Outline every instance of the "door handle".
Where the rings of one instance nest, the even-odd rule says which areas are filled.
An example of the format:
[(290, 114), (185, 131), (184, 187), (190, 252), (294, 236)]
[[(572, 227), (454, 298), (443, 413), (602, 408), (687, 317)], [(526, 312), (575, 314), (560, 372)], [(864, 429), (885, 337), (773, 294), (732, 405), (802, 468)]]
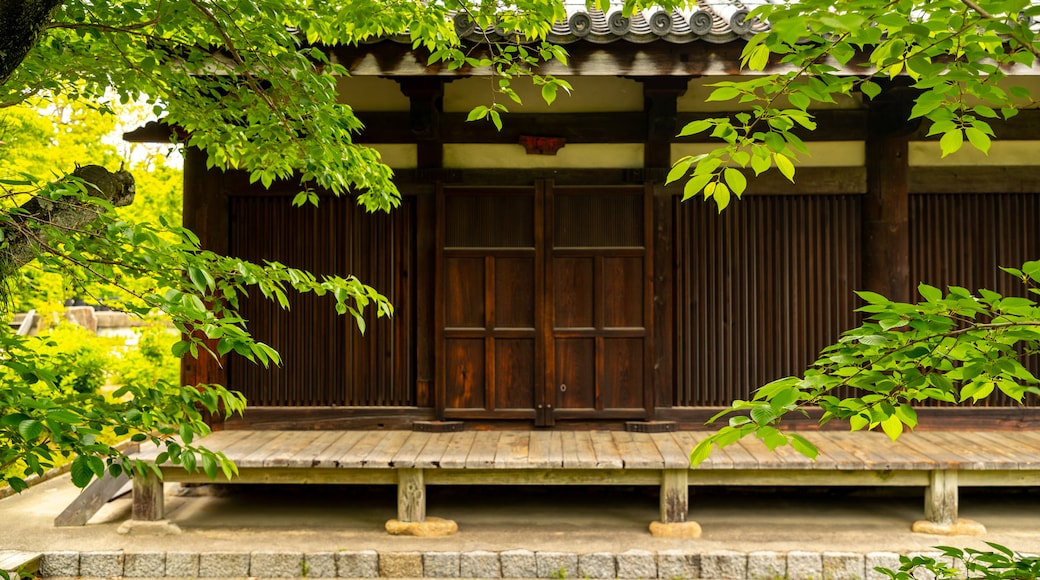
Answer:
[(567, 390), (567, 385), (565, 384), (561, 384), (560, 387), (560, 391), (562, 392), (566, 392)]

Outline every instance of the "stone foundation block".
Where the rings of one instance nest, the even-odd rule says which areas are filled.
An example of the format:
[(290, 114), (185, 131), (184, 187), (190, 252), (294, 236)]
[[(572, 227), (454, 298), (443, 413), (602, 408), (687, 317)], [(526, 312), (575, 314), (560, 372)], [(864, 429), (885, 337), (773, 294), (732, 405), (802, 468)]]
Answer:
[(305, 554), (303, 567), (304, 575), (311, 578), (336, 578), (337, 572), (335, 557), (335, 553), (331, 552), (315, 553)]
[(44, 553), (41, 559), (39, 570), (40, 576), (45, 577), (59, 576), (68, 577), (80, 576), (80, 556), (79, 552), (71, 551), (63, 551), (61, 552), (54, 552)]
[(578, 554), (577, 577), (581, 578), (600, 579), (612, 579), (618, 577), (616, 563), (614, 554), (609, 552)]
[(865, 574), (865, 562), (864, 555), (859, 553), (843, 552), (826, 552), (822, 553), (823, 580), (860, 580), (864, 578)]
[(423, 575), (423, 560), (422, 553), (418, 552), (399, 552), (395, 553), (381, 553), (379, 556), (379, 576), (389, 578), (421, 578)]
[(558, 578), (575, 577), (578, 567), (577, 555), (573, 553), (553, 552), (536, 552), (536, 578)]
[(123, 576), (130, 578), (159, 578), (165, 575), (165, 566), (166, 554), (161, 552), (146, 552), (142, 553), (129, 553), (124, 555)]
[(432, 517), (428, 517), (424, 522), (404, 522), (394, 519), (387, 521), (385, 528), (388, 533), (392, 535), (405, 535), (421, 537), (444, 537), (453, 535), (458, 532), (458, 527), (456, 521)]
[(375, 578), (379, 576), (379, 555), (373, 550), (368, 550), (364, 551), (351, 551), (337, 552), (336, 557), (337, 575), (341, 578)]
[(289, 553), (265, 551), (257, 551), (250, 554), (250, 576), (264, 578), (296, 578), (302, 575), (303, 553)]
[(533, 552), (526, 550), (509, 550), (500, 553), (501, 573), (503, 578), (535, 578), (537, 574), (536, 556)]
[(80, 575), (88, 577), (105, 578), (123, 575), (124, 554), (120, 551), (101, 551), (99, 552), (84, 552), (80, 554)]
[(700, 558), (698, 554), (679, 550), (666, 550), (657, 552), (658, 566), (658, 578), (665, 580), (681, 579), (688, 580), (701, 577), (700, 564)]
[(750, 580), (773, 580), (786, 578), (787, 570), (787, 563), (786, 556), (781, 553), (770, 551), (756, 551), (748, 553), (748, 561), (747, 578)]
[(899, 554), (888, 552), (872, 552), (865, 555), (865, 580), (888, 580), (888, 576), (874, 569), (878, 567), (886, 568), (893, 571), (897, 571), (900, 566)]
[(633, 549), (618, 554), (616, 558), (617, 562), (617, 578), (638, 579), (658, 578), (656, 555), (654, 553), (644, 550), (639, 550)]
[(188, 578), (199, 577), (199, 565), (200, 559), (199, 554), (195, 553), (181, 552), (167, 552), (165, 560), (165, 576), (169, 577)]
[(705, 553), (700, 557), (701, 577), (719, 580), (742, 580), (746, 578), (747, 572), (747, 556), (744, 552), (728, 551), (723, 550)]
[(479, 578), (483, 579), (500, 578), (503, 576), (498, 553), (487, 551), (471, 551), (460, 554), (460, 576), (463, 578)]
[(460, 554), (456, 552), (429, 552), (423, 554), (423, 564), (424, 576), (430, 578), (458, 578), (460, 575)]
[(662, 538), (697, 539), (701, 537), (702, 533), (701, 526), (696, 522), (692, 521), (673, 523), (664, 523), (657, 521), (652, 521), (649, 527), (649, 530), (652, 536)]
[(967, 519), (959, 519), (955, 522), (950, 524), (937, 523), (926, 520), (920, 520), (915, 522), (912, 526), (912, 531), (916, 533), (949, 536), (978, 536), (986, 534), (986, 529), (984, 525), (978, 522)]
[(823, 576), (823, 569), (822, 556), (819, 552), (796, 551), (792, 551), (787, 554), (787, 580), (820, 580)]
[(211, 552), (199, 554), (199, 567), (198, 576), (204, 578), (249, 577), (250, 563), (250, 555), (245, 553)]

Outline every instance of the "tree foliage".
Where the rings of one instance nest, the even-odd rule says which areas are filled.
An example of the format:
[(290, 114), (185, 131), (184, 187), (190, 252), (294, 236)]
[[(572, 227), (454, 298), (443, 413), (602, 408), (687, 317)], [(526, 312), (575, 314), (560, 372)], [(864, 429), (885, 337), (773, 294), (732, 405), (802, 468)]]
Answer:
[(750, 169), (756, 176), (773, 167), (793, 182), (797, 157), (810, 153), (794, 129), (816, 129), (813, 106), (860, 94), (873, 101), (895, 80), (910, 90), (913, 104), (909, 117), (928, 121), (928, 136), (937, 135), (943, 158), (959, 150), (965, 143), (987, 154), (994, 136), (989, 120), (1013, 118), (1020, 109), (1037, 105), (1029, 90), (1017, 85), (1010, 73), (1034, 68), (1040, 49), (1033, 20), (1040, 16), (1040, 7), (1029, 0), (852, 0), (835, 3), (829, 0), (809, 0), (762, 5), (750, 14), (769, 23), (771, 31), (757, 35), (743, 49), (741, 63), (745, 70), (763, 72), (740, 80), (716, 83), (708, 101), (730, 101), (748, 110), (734, 115), (696, 121), (682, 128), (683, 136), (708, 132), (725, 144), (712, 152), (679, 160), (670, 178), (676, 180), (688, 175), (684, 199), (700, 194), (714, 201), (720, 211), (745, 191), (746, 179), (738, 169)]

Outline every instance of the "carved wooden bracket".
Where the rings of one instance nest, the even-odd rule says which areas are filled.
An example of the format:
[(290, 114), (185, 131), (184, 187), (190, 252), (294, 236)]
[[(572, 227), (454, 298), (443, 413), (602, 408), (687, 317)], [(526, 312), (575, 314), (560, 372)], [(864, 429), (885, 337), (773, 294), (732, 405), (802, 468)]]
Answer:
[(521, 135), (518, 142), (525, 148), (527, 155), (556, 155), (558, 151), (566, 144), (566, 139), (561, 137), (548, 137)]

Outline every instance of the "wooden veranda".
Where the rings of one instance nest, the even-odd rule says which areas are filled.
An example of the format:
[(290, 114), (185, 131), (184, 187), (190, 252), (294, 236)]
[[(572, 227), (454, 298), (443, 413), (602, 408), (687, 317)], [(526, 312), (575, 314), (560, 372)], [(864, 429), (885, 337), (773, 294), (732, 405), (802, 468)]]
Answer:
[[(274, 431), (233, 430), (213, 433), (199, 444), (223, 453), (240, 467), (235, 483), (384, 484), (398, 485), (398, 519), (403, 522), (424, 522), (426, 515), (426, 485), (641, 485), (661, 487), (661, 522), (666, 524), (687, 522), (689, 486), (728, 485), (761, 486), (880, 486), (919, 487), (925, 490), (924, 520), (941, 528), (958, 522), (958, 488), (966, 486), (1040, 486), (1040, 432), (1024, 431), (919, 432), (907, 434), (894, 443), (881, 433), (817, 431), (802, 433), (819, 448), (819, 456), (813, 461), (786, 447), (770, 452), (757, 440), (747, 439), (715, 452), (696, 469), (689, 466), (688, 454), (707, 434), (699, 432), (635, 433), (620, 431), (468, 431), (440, 433), (401, 431)], [(133, 519), (155, 521), (163, 518), (162, 482), (155, 478), (136, 478)], [(204, 483), (211, 481), (203, 474), (166, 464), (161, 467), (165, 481)], [(141, 457), (154, 460), (157, 450), (143, 453)]]

